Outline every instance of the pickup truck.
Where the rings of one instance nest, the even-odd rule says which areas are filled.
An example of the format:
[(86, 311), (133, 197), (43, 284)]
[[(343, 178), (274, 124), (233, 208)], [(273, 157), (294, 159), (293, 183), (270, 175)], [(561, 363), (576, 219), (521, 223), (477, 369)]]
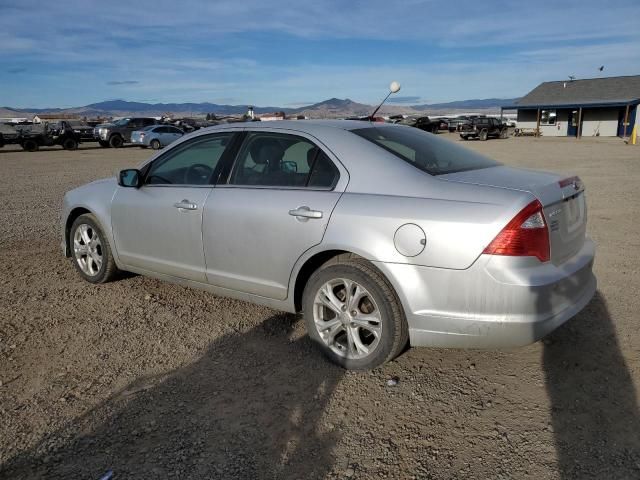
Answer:
[(120, 148), (126, 143), (131, 143), (131, 134), (133, 131), (140, 130), (148, 126), (161, 123), (154, 118), (146, 117), (136, 117), (134, 118), (123, 118), (110, 123), (101, 124), (94, 127), (93, 135), (102, 147)]
[(468, 123), (460, 125), (460, 137), (464, 140), (468, 140), (471, 138), (476, 138), (485, 142), (489, 138), (508, 138), (508, 126), (502, 123), (499, 119), (491, 117), (478, 117), (476, 118), (472, 118)]

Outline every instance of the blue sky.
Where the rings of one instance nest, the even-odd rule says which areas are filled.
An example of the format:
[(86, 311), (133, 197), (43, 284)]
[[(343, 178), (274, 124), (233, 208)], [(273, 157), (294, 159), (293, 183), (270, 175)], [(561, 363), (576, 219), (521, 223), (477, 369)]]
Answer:
[(317, 0), (313, 1), (218, 0), (214, 1), (168, 0), (50, 1), (0, 0), (0, 106), (29, 107), (71, 107), (114, 98), (150, 102), (208, 102), (270, 106), (300, 106), (333, 97), (348, 98), (365, 103), (376, 103), (385, 93), (390, 80), (398, 80), (403, 86), (395, 101), (411, 104), (494, 97), (505, 98), (521, 96), (543, 80), (640, 74), (640, 0), (578, 0), (517, 2), (499, 0), (471, 1), (424, 0), (382, 1)]

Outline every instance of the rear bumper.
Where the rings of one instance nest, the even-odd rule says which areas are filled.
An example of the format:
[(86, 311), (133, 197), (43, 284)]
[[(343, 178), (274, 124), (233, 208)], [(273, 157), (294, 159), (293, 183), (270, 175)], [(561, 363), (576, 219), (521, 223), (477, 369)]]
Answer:
[(376, 263), (393, 284), (402, 302), (409, 325), (411, 345), (418, 346), (485, 348), (516, 347), (533, 343), (551, 332), (574, 316), (588, 304), (596, 290), (597, 282), (592, 270), (596, 250), (593, 241), (587, 238), (583, 247), (573, 258), (559, 266), (548, 263), (543, 264), (532, 258), (503, 257), (483, 255), (468, 270), (449, 270), (407, 265)]

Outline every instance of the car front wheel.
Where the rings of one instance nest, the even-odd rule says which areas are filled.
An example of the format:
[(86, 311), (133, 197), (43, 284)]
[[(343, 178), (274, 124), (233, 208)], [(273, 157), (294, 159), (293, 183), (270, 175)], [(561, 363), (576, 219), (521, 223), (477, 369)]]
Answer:
[(151, 148), (155, 150), (159, 150), (161, 148), (161, 144), (159, 140), (155, 139), (153, 139), (150, 143)]
[(304, 317), (308, 333), (329, 359), (345, 368), (358, 370), (375, 368), (394, 358), (404, 349), (408, 342), (408, 327), (399, 301), (392, 287), (375, 267), (362, 259), (341, 255), (324, 265), (312, 275), (304, 290), (303, 303)]
[(124, 142), (123, 138), (119, 135), (114, 135), (110, 138), (109, 143), (109, 145), (113, 148), (120, 148), (123, 146)]
[(84, 279), (92, 283), (104, 283), (114, 278), (118, 271), (112, 256), (109, 243), (107, 239), (99, 226), (97, 221), (92, 214), (85, 214), (80, 216), (74, 221), (70, 233), (70, 238), (73, 261), (76, 269)]

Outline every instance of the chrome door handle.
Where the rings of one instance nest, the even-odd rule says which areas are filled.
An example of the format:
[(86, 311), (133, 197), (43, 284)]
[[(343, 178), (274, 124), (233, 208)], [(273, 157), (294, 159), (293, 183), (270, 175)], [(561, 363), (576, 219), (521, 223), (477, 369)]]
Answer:
[(312, 210), (307, 206), (301, 206), (297, 208), (289, 211), (289, 215), (296, 217), (308, 219), (310, 218), (315, 219), (319, 219), (323, 217), (323, 211)]
[(197, 204), (193, 203), (186, 199), (184, 199), (180, 202), (174, 203), (174, 207), (179, 209), (180, 210), (197, 210), (198, 206)]

